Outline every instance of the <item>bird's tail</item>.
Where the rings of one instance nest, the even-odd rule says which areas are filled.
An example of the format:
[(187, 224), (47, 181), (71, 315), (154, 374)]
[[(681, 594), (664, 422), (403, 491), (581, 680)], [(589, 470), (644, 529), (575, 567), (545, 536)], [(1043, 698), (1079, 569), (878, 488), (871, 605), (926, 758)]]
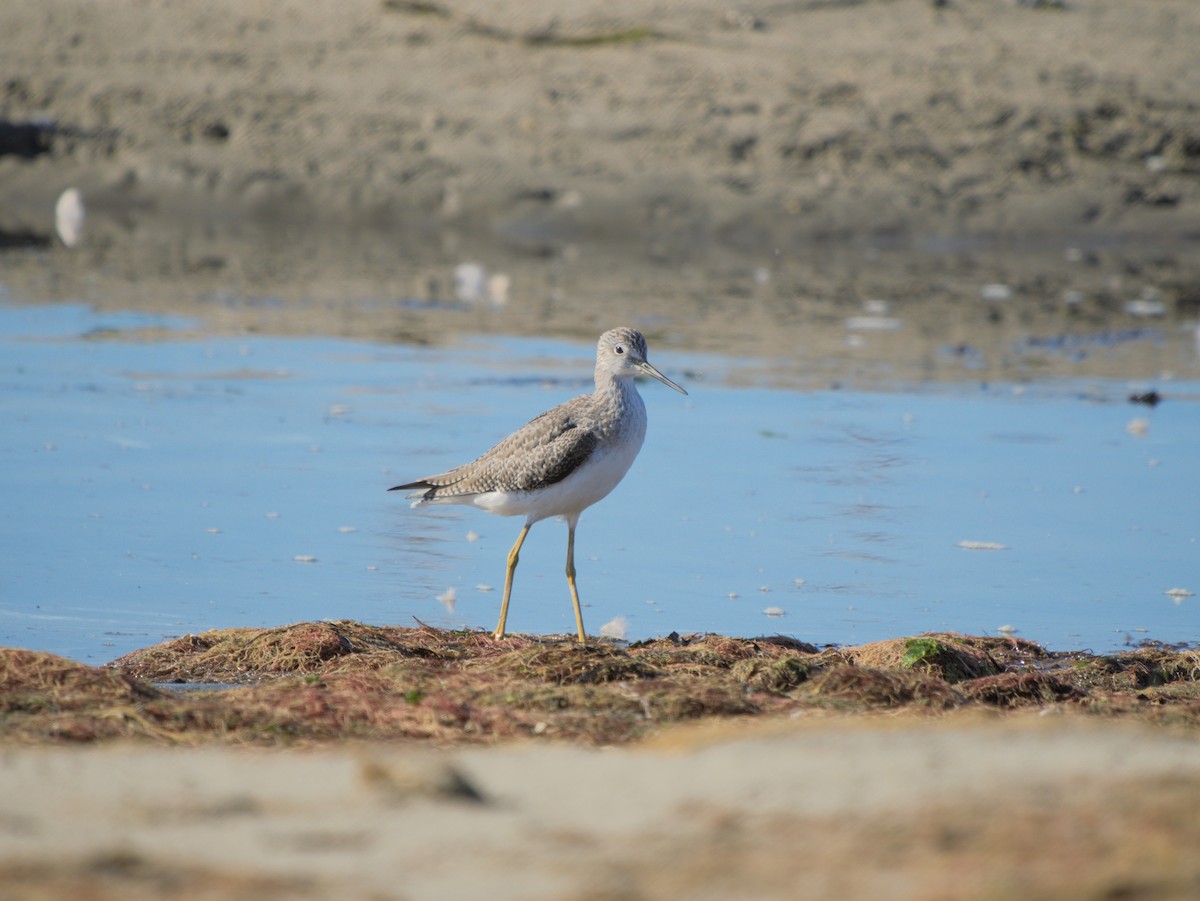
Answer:
[(447, 486), (437, 485), (425, 480), (419, 480), (414, 482), (398, 485), (388, 489), (389, 491), (404, 490), (411, 490), (407, 497), (414, 500), (410, 506), (414, 508), (429, 503), (436, 503), (439, 499), (438, 492)]

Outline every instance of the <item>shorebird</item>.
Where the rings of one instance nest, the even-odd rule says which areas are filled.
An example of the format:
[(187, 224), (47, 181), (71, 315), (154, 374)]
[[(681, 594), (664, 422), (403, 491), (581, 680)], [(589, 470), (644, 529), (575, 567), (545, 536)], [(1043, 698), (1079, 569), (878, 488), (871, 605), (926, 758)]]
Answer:
[(594, 392), (570, 399), (537, 417), (468, 464), (389, 489), (413, 489), (414, 507), (436, 504), (467, 504), (501, 516), (525, 515), (526, 521), (509, 553), (499, 621), (492, 637), (503, 639), (515, 570), (523, 543), (533, 523), (553, 516), (564, 517), (568, 526), (566, 576), (573, 604), (579, 642), (586, 641), (574, 566), (575, 529), (582, 511), (607, 496), (626, 474), (643, 444), (647, 424), (646, 409), (633, 381), (636, 375), (647, 375), (686, 395), (686, 391), (648, 363), (645, 338), (632, 328), (616, 328), (601, 335), (597, 347)]

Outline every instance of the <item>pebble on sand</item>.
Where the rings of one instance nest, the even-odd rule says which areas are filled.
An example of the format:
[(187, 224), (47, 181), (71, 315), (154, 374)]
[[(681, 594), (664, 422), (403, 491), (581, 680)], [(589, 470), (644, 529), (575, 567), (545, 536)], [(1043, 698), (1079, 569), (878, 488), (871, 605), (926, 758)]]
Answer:
[(72, 248), (78, 245), (82, 237), (82, 231), (86, 215), (86, 209), (84, 205), (81, 192), (75, 188), (67, 188), (58, 198), (55, 207), (55, 228), (60, 239), (66, 247)]

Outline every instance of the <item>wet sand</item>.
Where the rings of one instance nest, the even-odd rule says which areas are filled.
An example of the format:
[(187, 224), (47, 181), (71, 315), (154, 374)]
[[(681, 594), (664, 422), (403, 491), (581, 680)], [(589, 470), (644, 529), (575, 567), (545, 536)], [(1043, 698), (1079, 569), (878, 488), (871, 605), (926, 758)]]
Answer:
[(768, 236), (866, 234), (1055, 234), (1090, 227), (1147, 235), (1184, 235), (1197, 224), (1196, 72), (1189, 39), (1200, 15), (1189, 0), (1063, 4), (882, 2), (773, 5), (583, 3), (550, 12), (514, 2), (363, 0), (336, 5), (295, 2), (222, 2), (169, 8), (48, 0), (37, 12), (9, 6), (0, 18), (10, 72), (4, 101), (9, 121), (53, 121), (32, 159), (7, 158), (2, 173), (10, 209), (37, 200), (47, 212), (60, 191), (73, 184), (108, 205), (146, 205), (191, 216), (207, 208), (394, 227), (414, 220), (414, 213), (528, 241), (645, 237), (694, 254), (699, 237), (746, 249)]
[[(19, 296), (200, 315), (208, 328), (435, 342), (463, 333), (547, 334), (589, 340), (616, 321), (638, 324), (662, 344), (777, 361), (807, 360), (823, 383), (847, 379), (1010, 378), (1040, 373), (1154, 377), (1163, 369), (1157, 346), (1071, 356), (1048, 351), (1014, 364), (1012, 345), (1030, 335), (1051, 345), (1065, 333), (1093, 340), (1154, 329), (1171, 367), (1186, 353), (1200, 298), (1200, 125), (1194, 100), (1200, 91), (1189, 34), (1200, 28), (1200, 10), (1189, 0), (1064, 4), (886, 2), (773, 5), (586, 3), (550, 13), (515, 3), (225, 3), (159, 8), (51, 0), (34, 10), (11, 4), (0, 13), (10, 73), (1, 108), (9, 122), (34, 129), (11, 138), (17, 152), (0, 155), (0, 229), (6, 237), (5, 283)], [(89, 213), (80, 245), (68, 252), (53, 234), (54, 199), (69, 185), (82, 190)], [(495, 305), (455, 290), (455, 266), (477, 261), (504, 286)], [(846, 334), (845, 318), (884, 303), (902, 331)], [(970, 374), (943, 350), (962, 346), (975, 362)], [(987, 284), (1005, 285), (1007, 301), (983, 301)]]

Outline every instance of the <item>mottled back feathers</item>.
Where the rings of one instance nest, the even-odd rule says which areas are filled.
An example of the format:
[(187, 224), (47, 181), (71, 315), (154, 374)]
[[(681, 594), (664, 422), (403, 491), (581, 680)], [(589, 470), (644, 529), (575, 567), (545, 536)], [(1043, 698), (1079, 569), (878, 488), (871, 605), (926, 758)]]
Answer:
[(561, 481), (586, 461), (600, 442), (596, 431), (580, 425), (572, 409), (591, 396), (585, 395), (573, 399), (537, 417), (472, 462), (448, 471), (397, 487), (401, 489), (427, 489), (422, 496), (425, 501), (443, 497), (474, 495), (492, 491), (531, 491)]

